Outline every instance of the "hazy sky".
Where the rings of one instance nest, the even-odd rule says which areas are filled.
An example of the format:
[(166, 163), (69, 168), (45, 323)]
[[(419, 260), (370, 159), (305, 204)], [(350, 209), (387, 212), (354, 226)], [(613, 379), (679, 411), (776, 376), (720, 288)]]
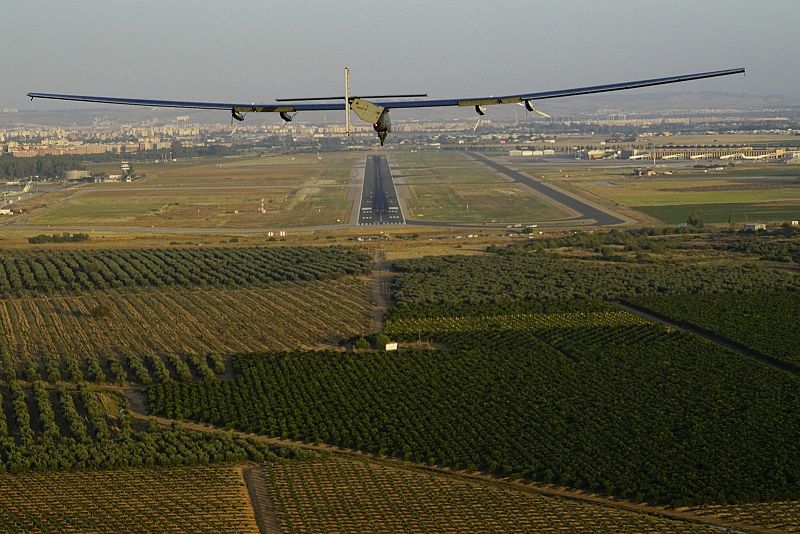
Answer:
[(747, 76), (697, 82), (681, 89), (800, 97), (800, 0), (689, 0), (453, 1), (297, 0), (293, 1), (219, 0), (75, 0), (69, 1), (5, 0), (0, 16), (0, 106), (31, 107), (24, 96), (27, 91), (68, 92), (102, 95), (233, 101), (271, 101), (274, 97), (342, 94), (342, 66), (351, 65), (354, 92), (427, 91), (433, 96), (452, 97), (551, 89), (743, 66), (748, 68)]

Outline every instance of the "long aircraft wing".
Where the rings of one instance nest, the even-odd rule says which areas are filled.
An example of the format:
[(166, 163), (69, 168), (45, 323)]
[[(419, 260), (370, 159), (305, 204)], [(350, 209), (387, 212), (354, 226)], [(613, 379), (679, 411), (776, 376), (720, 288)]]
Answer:
[[(445, 99), (383, 100), (374, 101), (375, 105), (388, 109), (399, 109), (456, 106), (479, 106), (520, 103), (539, 100), (641, 88), (744, 73), (744, 67), (691, 74), (593, 86), (540, 92), (521, 93), (502, 96)], [(339, 101), (302, 102), (298, 101), (282, 103), (239, 103), (182, 101), (61, 94), (32, 92), (27, 95), (32, 99), (36, 98), (85, 102), (153, 107), (222, 110), (239, 113), (260, 112), (292, 113), (300, 111), (329, 111), (345, 109), (344, 97)]]

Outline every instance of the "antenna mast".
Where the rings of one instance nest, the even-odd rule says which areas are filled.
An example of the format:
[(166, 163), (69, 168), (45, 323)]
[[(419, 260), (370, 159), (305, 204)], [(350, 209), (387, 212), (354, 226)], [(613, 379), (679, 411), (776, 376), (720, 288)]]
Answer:
[(345, 115), (346, 135), (349, 136), (351, 131), (350, 120), (350, 69), (346, 65), (345, 69), (345, 93), (344, 97), (345, 103)]

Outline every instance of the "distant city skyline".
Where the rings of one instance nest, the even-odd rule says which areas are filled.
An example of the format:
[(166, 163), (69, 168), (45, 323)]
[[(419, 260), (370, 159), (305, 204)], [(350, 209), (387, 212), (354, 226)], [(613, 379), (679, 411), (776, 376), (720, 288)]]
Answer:
[(356, 0), (343, 4), (320, 1), (284, 2), (178, 0), (165, 3), (143, 0), (134, 4), (85, 0), (59, 4), (35, 0), (6, 7), (0, 25), (5, 52), (0, 57), (0, 108), (41, 109), (87, 108), (86, 104), (27, 102), (25, 92), (38, 91), (195, 100), (270, 101), (277, 98), (341, 94), (343, 66), (352, 66), (354, 92), (427, 92), (434, 96), (453, 97), (560, 88), (744, 66), (748, 76), (698, 82), (673, 88), (677, 91), (704, 90), (800, 98), (800, 76), (796, 56), (800, 40), (796, 27), (800, 18), (800, 2), (793, 0), (669, 2), (622, 0), (607, 2), (576, 0), (566, 5), (553, 1), (528, 2), (511, 0), (498, 7), (475, 1), (433, 3), (411, 0), (400, 3), (379, 3)]

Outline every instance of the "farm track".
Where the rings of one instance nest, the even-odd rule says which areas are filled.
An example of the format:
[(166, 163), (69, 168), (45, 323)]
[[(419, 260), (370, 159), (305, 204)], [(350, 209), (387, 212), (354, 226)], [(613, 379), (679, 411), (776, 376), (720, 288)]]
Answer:
[(282, 530), (276, 514), (273, 498), (270, 494), (268, 484), (261, 469), (250, 467), (245, 467), (242, 471), (242, 475), (246, 486), (259, 530), (260, 534), (280, 534)]
[(133, 408), (142, 406), (142, 394), (140, 390), (124, 389), (123, 393), (131, 408), (131, 416), (143, 421), (154, 421), (163, 427), (170, 427), (176, 423), (189, 430), (212, 433), (221, 432), (236, 437), (251, 439), (257, 442), (282, 447), (293, 447), (365, 461), (400, 469), (416, 471), (424, 471), (446, 479), (453, 477), (475, 483), (492, 484), (503, 488), (577, 501), (612, 508), (630, 513), (646, 515), (710, 526), (722, 529), (759, 534), (769, 534), (781, 532), (779, 530), (723, 521), (715, 517), (703, 516), (686, 512), (606, 497), (600, 495), (551, 486), (545, 486), (508, 479), (500, 479), (487, 474), (473, 472), (457, 471), (385, 457), (380, 457), (360, 451), (323, 444), (315, 444), (289, 440), (225, 429), (203, 424), (176, 420), (146, 414)]
[(650, 321), (662, 324), (685, 331), (698, 336), (724, 348), (761, 363), (793, 374), (800, 379), (800, 369), (796, 366), (764, 354), (704, 328), (685, 321), (676, 321), (656, 311), (626, 302), (617, 301), (612, 304), (622, 309)]
[(396, 274), (391, 271), (391, 263), (387, 262), (383, 251), (378, 251), (373, 259), (372, 270), (372, 289), (374, 304), (372, 315), (372, 332), (379, 332), (383, 329), (385, 314), (391, 304), (391, 287), (392, 281)]

